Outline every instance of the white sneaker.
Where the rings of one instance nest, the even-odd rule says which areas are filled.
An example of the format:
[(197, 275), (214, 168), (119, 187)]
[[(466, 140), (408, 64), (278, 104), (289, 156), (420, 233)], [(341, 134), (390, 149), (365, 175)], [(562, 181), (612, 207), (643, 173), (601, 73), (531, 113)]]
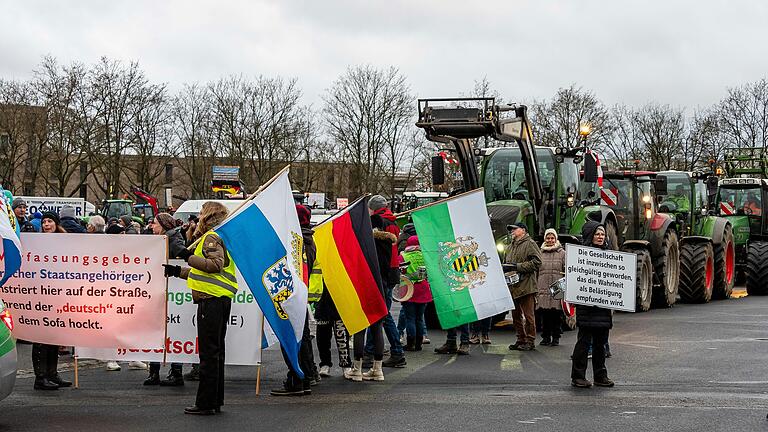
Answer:
[(331, 376), (330, 372), (330, 368), (331, 367), (323, 365), (325, 366), (321, 366), (319, 370), (319, 375), (322, 377), (329, 377)]
[(115, 361), (109, 361), (108, 363), (107, 361), (106, 369), (109, 371), (119, 371), (121, 370), (121, 366)]
[(146, 370), (149, 368), (147, 364), (143, 362), (139, 361), (131, 361), (129, 364), (129, 369), (134, 370)]

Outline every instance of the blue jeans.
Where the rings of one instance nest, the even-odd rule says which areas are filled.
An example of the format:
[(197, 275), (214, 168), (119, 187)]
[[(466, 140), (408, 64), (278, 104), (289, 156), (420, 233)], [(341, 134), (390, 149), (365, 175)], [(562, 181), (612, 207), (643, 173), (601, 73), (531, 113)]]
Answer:
[(401, 305), (405, 311), (406, 317), (406, 328), (408, 337), (420, 341), (423, 336), (424, 316), (424, 312), (426, 308), (426, 304), (409, 302), (405, 302)]
[(469, 343), (469, 324), (463, 324), (459, 326), (454, 328), (452, 328), (447, 330), (447, 342), (456, 342), (457, 336), (457, 332), (460, 333), (460, 339), (461, 343)]
[[(406, 330), (408, 324), (407, 322), (407, 318), (405, 310), (405, 307), (401, 307), (398, 320), (397, 327), (400, 334), (403, 334)], [(421, 324), (422, 330), (422, 335), (426, 337), (428, 335), (426, 323), (425, 319), (422, 319)], [(424, 312), (422, 312), (422, 318), (424, 317)], [(424, 304), (425, 308), (426, 310), (426, 304)]]
[[(398, 329), (390, 312), (392, 301), (392, 296), (393, 286), (386, 286), (384, 292), (384, 298), (387, 308), (387, 314), (383, 319), (383, 324), (384, 332), (390, 345), (390, 355), (403, 355), (403, 347), (400, 341), (400, 337)], [(373, 334), (369, 328), (365, 348), (365, 353), (370, 354), (374, 353)]]

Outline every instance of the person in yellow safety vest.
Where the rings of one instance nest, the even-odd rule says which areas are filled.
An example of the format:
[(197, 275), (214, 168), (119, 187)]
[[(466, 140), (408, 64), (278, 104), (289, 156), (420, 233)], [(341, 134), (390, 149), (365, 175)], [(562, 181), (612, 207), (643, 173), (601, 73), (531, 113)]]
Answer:
[(308, 278), (308, 302), (313, 303), (319, 301), (323, 292), (323, 285), (322, 270), (319, 262), (316, 258)]
[(227, 217), (228, 211), (224, 204), (208, 201), (202, 207), (194, 237), (200, 240), (192, 253), (187, 249), (178, 256), (186, 261), (190, 267), (165, 265), (165, 277), (179, 277), (187, 280), (187, 286), (191, 289), (194, 303), (198, 305), (197, 314), (197, 322), (200, 365), (199, 369), (200, 379), (195, 405), (185, 408), (185, 414), (206, 415), (219, 413), (223, 404), (224, 392), (225, 339), (231, 308), (231, 301), (238, 289), (235, 264), (222, 241), (212, 229)]

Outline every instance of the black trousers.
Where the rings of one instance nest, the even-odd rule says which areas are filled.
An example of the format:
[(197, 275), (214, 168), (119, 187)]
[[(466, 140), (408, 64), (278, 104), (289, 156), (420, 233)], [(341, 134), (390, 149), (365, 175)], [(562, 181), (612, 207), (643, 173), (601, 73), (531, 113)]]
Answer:
[(231, 299), (227, 297), (214, 297), (200, 300), (198, 304), (197, 315), (198, 338), (200, 366), (200, 380), (197, 393), (196, 404), (200, 409), (213, 409), (223, 405), (224, 397), (225, 341), (226, 332), (231, 310)]
[(330, 323), (318, 324), (316, 328), (316, 340), (320, 361), (320, 366), (333, 367), (331, 348), (331, 340), (335, 337), (339, 358), (339, 367), (344, 368), (351, 367), (351, 361), (349, 347), (349, 335), (342, 320), (336, 320)]
[(50, 378), (55, 378), (58, 374), (57, 370), (59, 346), (37, 343), (32, 343), (32, 361), (36, 379)]
[(281, 351), (285, 362), (289, 370), (287, 376), (285, 387), (289, 389), (300, 389), (309, 387), (309, 383), (314, 374), (315, 365), (314, 362), (314, 356), (312, 346), (312, 339), (309, 326), (309, 314), (307, 311), (302, 336), (301, 345), (298, 354), (298, 360), (299, 366), (304, 374), (304, 380), (300, 379), (298, 373), (296, 372), (285, 351), (281, 345)]
[(561, 309), (540, 309), (539, 311), (542, 321), (542, 337), (549, 337), (559, 339), (562, 333), (562, 315), (563, 313)]
[[(383, 323), (384, 319), (382, 319), (368, 327), (373, 338), (374, 350), (374, 360), (378, 361), (383, 360), (384, 344)], [(366, 330), (362, 330), (359, 332), (354, 334), (354, 356), (355, 360), (359, 360), (363, 359), (366, 340)]]
[(588, 328), (580, 327), (578, 330), (578, 338), (573, 350), (572, 361), (572, 379), (586, 379), (586, 372), (588, 360), (588, 353), (590, 342), (592, 346), (592, 357), (593, 375), (595, 380), (607, 378), (607, 370), (605, 364), (605, 346), (608, 341), (609, 333), (609, 329), (605, 328)]

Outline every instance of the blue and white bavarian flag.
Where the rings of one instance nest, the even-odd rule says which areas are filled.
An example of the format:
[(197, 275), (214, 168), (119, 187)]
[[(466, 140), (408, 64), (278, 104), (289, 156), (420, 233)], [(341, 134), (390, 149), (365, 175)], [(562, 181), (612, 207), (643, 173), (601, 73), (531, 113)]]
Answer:
[(262, 310), (266, 321), (280, 343), (297, 374), (303, 379), (303, 372), (299, 366), (298, 355), (307, 312), (307, 288), (302, 280), (303, 240), (286, 169), (264, 190), (214, 230), (223, 241), (237, 266), (239, 281), (245, 282)]
[(4, 284), (8, 278), (18, 271), (21, 265), (21, 244), (18, 233), (20, 233), (15, 215), (11, 207), (12, 195), (0, 186), (0, 238), (2, 238), (0, 254), (0, 287)]

